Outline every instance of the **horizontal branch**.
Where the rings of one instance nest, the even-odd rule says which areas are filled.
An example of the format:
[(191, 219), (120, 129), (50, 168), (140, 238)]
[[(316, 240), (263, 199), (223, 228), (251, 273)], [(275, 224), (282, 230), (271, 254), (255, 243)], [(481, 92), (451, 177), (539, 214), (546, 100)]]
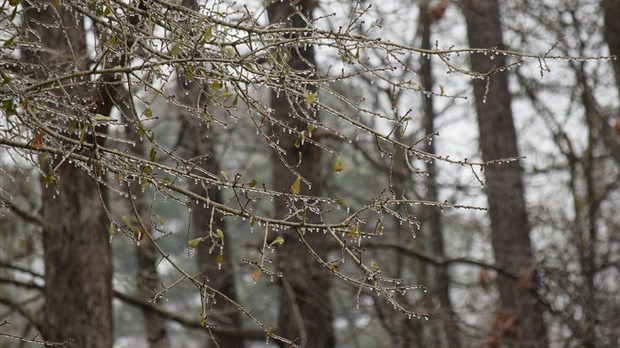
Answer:
[(451, 258), (438, 258), (426, 252), (408, 247), (399, 242), (383, 241), (374, 241), (367, 245), (368, 247), (393, 249), (410, 256), (438, 267), (448, 267), (452, 265), (461, 264), (480, 267), (494, 270), (496, 272), (514, 280), (518, 280), (518, 277), (507, 270), (493, 264), (478, 260), (463, 257)]
[[(203, 330), (207, 329), (197, 320), (187, 318), (172, 311), (168, 311), (157, 305), (146, 300), (129, 295), (116, 290), (113, 293), (114, 297), (129, 305), (145, 310), (147, 310), (160, 317), (167, 320), (176, 322), (188, 328)], [(209, 330), (214, 334), (221, 336), (234, 337), (239, 337), (252, 340), (265, 340), (265, 332), (258, 330), (249, 330), (213, 327)], [(36, 326), (39, 331), (41, 331), (41, 318), (39, 318), (25, 309), (18, 303), (8, 298), (0, 297), (0, 302), (15, 310)], [(0, 283), (4, 283), (13, 285), (24, 288), (43, 291), (45, 286), (32, 282), (27, 282), (5, 277), (0, 277)], [(41, 277), (43, 276), (31, 271), (28, 273)], [(3, 262), (1, 266), (8, 266)]]

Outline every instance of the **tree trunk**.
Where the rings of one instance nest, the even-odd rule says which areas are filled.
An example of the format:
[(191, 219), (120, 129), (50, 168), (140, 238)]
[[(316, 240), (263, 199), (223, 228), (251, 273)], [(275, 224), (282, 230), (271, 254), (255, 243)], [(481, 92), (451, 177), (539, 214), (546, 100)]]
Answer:
[[(157, 270), (158, 260), (161, 256), (156, 247), (148, 238), (144, 238), (136, 248), (136, 256), (137, 264), (136, 279), (137, 287), (142, 298), (150, 299), (155, 295), (155, 291), (161, 287), (161, 282), (159, 274)], [(170, 347), (170, 343), (166, 329), (166, 320), (159, 316), (149, 309), (143, 308), (142, 313), (147, 341), (150, 348), (165, 348)], [(150, 207), (146, 200), (146, 193), (142, 192), (139, 182), (135, 181), (130, 185), (131, 194), (135, 197), (134, 200), (141, 221), (148, 227), (150, 226)], [(130, 152), (136, 156), (144, 158), (147, 153), (145, 145), (139, 138), (137, 131), (131, 132), (129, 138), (135, 142), (136, 146), (130, 148)], [(138, 120), (134, 116), (133, 120)]]
[[(485, 175), (494, 252), (497, 265), (520, 277), (518, 282), (499, 274), (497, 279), (502, 307), (496, 318), (494, 329), (489, 340), (489, 346), (500, 346), (502, 342), (510, 346), (531, 347), (547, 347), (548, 343), (542, 309), (537, 305), (534, 257), (529, 235), (529, 228), (524, 196), (523, 170), (519, 162), (512, 162), (508, 164), (485, 166)], [(508, 74), (504, 72), (497, 72), (490, 77), (490, 87), (487, 94), (485, 80), (477, 80), (473, 82), (482, 156), (485, 161), (508, 157), (518, 156), (517, 139), (511, 109), (511, 95), (508, 88)], [(503, 47), (498, 0), (477, 0), (465, 1), (464, 9), (470, 46), (474, 48)], [(484, 73), (505, 64), (505, 57), (497, 54), (492, 61), (487, 54), (471, 54), (471, 65), (473, 70)]]
[[(43, 333), (45, 339), (51, 341), (63, 341), (69, 338), (74, 340), (65, 347), (111, 347), (113, 339), (111, 298), (112, 294), (111, 279), (112, 269), (109, 238), (107, 231), (108, 221), (102, 207), (105, 197), (105, 190), (101, 185), (98, 191), (96, 183), (84, 169), (78, 168), (66, 161), (61, 164), (62, 157), (47, 160), (42, 156), (42, 170), (47, 173), (56, 167), (57, 184), (49, 183), (42, 189), (42, 218), (47, 222), (43, 231), (45, 274), (45, 299), (44, 314), (46, 327)], [(86, 41), (81, 18), (77, 18), (61, 5), (55, 7), (47, 1), (44, 8), (38, 8), (41, 4), (24, 3), (24, 24), (37, 35), (30, 34), (28, 39), (41, 45), (41, 50), (34, 49), (23, 52), (23, 58), (32, 64), (45, 64), (52, 74), (67, 69), (85, 70), (87, 66)], [(85, 100), (89, 100), (88, 90), (75, 87), (72, 91), (76, 105)], [(68, 107), (64, 111), (79, 119), (78, 108), (72, 109)], [(88, 134), (84, 141), (92, 143), (98, 139)], [(93, 156), (89, 151), (77, 149), (82, 155)], [(43, 71), (38, 71), (39, 77), (43, 79)], [(56, 95), (61, 99), (61, 93), (59, 89)], [(55, 113), (54, 118), (63, 118)]]
[[(161, 281), (158, 273), (156, 267), (159, 257), (161, 256), (151, 241), (145, 238), (136, 249), (137, 267), (136, 282), (142, 298), (152, 298), (155, 290), (160, 287)], [(149, 309), (142, 309), (142, 312), (147, 341), (150, 348), (165, 348), (170, 347), (170, 343), (165, 326), (166, 320), (159, 316)], [(135, 204), (139, 205), (139, 201), (144, 199), (139, 197)]]
[[(285, 238), (286, 242), (278, 251), (278, 268), (282, 273), (279, 315), (279, 334), (294, 341), (303, 347), (322, 348), (335, 346), (332, 322), (329, 275), (298, 240), (298, 236), (292, 231), (287, 231)], [(306, 143), (296, 148), (294, 144), (298, 136), (297, 132), (290, 134), (278, 125), (272, 127), (272, 133), (279, 142), (279, 146), (286, 152), (281, 158), (272, 150), (273, 172), (273, 185), (275, 190), (290, 192), (290, 187), (297, 178), (286, 166), (283, 161), (294, 167), (300, 175), (312, 183), (311, 188), (302, 183), (301, 194), (315, 196), (319, 196), (321, 185), (321, 150), (317, 147)], [(274, 118), (300, 132), (306, 130), (307, 124), (298, 117), (307, 117), (315, 111), (305, 105), (303, 98), (291, 95), (287, 91), (271, 92), (271, 106)], [(293, 4), (288, 1), (272, 1), (267, 7), (270, 23), (283, 23), (288, 27), (307, 27), (304, 19), (296, 12)], [(309, 77), (309, 73), (315, 69), (314, 49), (312, 45), (290, 46), (288, 53), (288, 64), (292, 72)], [(321, 258), (325, 258), (327, 251), (325, 236), (321, 234), (306, 233), (305, 239)], [(313, 0), (302, 0), (294, 4), (306, 18), (312, 18)], [(289, 214), (289, 206), (285, 200), (280, 198), (275, 200), (275, 213), (279, 218)], [(308, 221), (317, 221), (318, 217), (308, 212), (307, 217)], [(307, 85), (305, 90), (309, 93), (317, 91), (313, 85)], [(301, 155), (301, 163), (296, 167)]]
[[(219, 228), (224, 234), (224, 262), (218, 267), (217, 256), (220, 250), (218, 246), (213, 252), (208, 251), (212, 244), (207, 237), (196, 249), (198, 269), (210, 287), (217, 289), (232, 300), (237, 300), (237, 294), (231, 259), (231, 232), (226, 227), (221, 214), (210, 207), (197, 204), (192, 207), (190, 225), (192, 238), (205, 238), (211, 233), (216, 234)], [(219, 165), (215, 150), (216, 138), (217, 134), (210, 129), (194, 115), (182, 110), (179, 115), (182, 123), (179, 144), (186, 158), (193, 159), (201, 169), (215, 175), (219, 173)], [(241, 329), (241, 320), (238, 309), (235, 305), (221, 298), (216, 298), (205, 305), (210, 307), (216, 315), (207, 318), (207, 324), (214, 324), (221, 328), (230, 329)], [(182, 73), (178, 73), (179, 84), (177, 98), (181, 103), (200, 112), (206, 107), (206, 103), (209, 98), (204, 94), (208, 92), (207, 87), (196, 82), (188, 82)], [(202, 183), (190, 181), (189, 186), (190, 191), (205, 197), (211, 201), (221, 203), (222, 197), (220, 190), (216, 187), (204, 187)], [(221, 347), (243, 347), (244, 341), (243, 336), (227, 335), (214, 335), (213, 340)], [(193, 10), (198, 10), (198, 3), (194, 0), (183, 0), (182, 5)], [(201, 171), (196, 171), (196, 175), (203, 175)]]
[[(444, 330), (447, 343), (449, 348), (461, 348), (457, 322), (457, 317), (454, 311), (449, 292), (450, 279), (446, 265), (435, 267), (436, 294), (440, 304)], [(439, 207), (428, 207), (427, 230), (430, 236), (432, 249), (435, 256), (445, 260), (443, 229)], [(420, 7), (420, 19), (422, 28), (421, 43), (421, 49), (431, 49), (431, 19), (428, 9), (429, 0), (425, 0)], [(426, 200), (436, 202), (439, 198), (437, 184), (437, 178), (435, 162), (430, 160), (425, 167), (428, 173), (426, 180)], [(426, 135), (435, 134), (435, 115), (433, 107), (434, 96), (423, 97), (424, 129)], [(433, 91), (434, 79), (432, 72), (432, 60), (422, 56), (420, 74), (423, 86), (426, 91)], [(429, 141), (425, 150), (429, 153), (435, 154), (435, 142)]]
[[(615, 55), (616, 57), (620, 57), (620, 21), (617, 20), (620, 18), (620, 0), (602, 0), (602, 5), (604, 12), (604, 31), (605, 39), (608, 45), (609, 49), (611, 55)], [(620, 59), (614, 59), (612, 62), (614, 68), (616, 84), (619, 86), (618, 90), (620, 93)]]
[[(192, 207), (190, 224), (192, 238), (205, 238), (211, 233), (216, 234), (219, 228), (224, 234), (224, 262), (218, 267), (217, 256), (220, 250), (218, 246), (213, 252), (208, 251), (212, 245), (208, 237), (196, 248), (198, 269), (208, 282), (209, 286), (218, 290), (231, 299), (236, 300), (237, 294), (232, 266), (231, 234), (222, 218), (222, 214), (208, 206), (197, 204)], [(182, 124), (179, 139), (179, 144), (185, 157), (197, 162), (201, 170), (217, 175), (220, 171), (215, 149), (216, 139), (216, 134), (194, 115), (181, 111), (180, 116)], [(210, 300), (208, 306), (212, 305), (214, 316), (207, 318), (207, 324), (214, 324), (221, 328), (230, 329), (241, 329), (241, 320), (238, 309), (235, 305), (221, 298), (216, 298), (214, 302)], [(203, 110), (208, 99), (204, 94), (207, 88), (195, 82), (188, 82), (183, 76), (179, 75), (179, 84), (177, 97), (184, 105), (197, 110)], [(189, 186), (190, 191), (205, 197), (211, 201), (221, 203), (222, 197), (220, 190), (216, 187), (204, 187), (202, 183), (190, 181)], [(214, 339), (220, 347), (243, 347), (244, 340), (243, 336), (227, 335), (214, 335)], [(184, 0), (183, 4), (193, 9), (197, 6), (195, 1)], [(196, 171), (196, 175), (203, 175), (202, 171)]]
[[(210, 232), (216, 234), (217, 229), (222, 230), (225, 236), (224, 245), (224, 261), (220, 269), (216, 258), (219, 252), (219, 247), (212, 252), (208, 252), (211, 245), (208, 238), (197, 246), (197, 262), (200, 272), (208, 281), (208, 285), (220, 291), (231, 299), (236, 300), (237, 296), (231, 262), (231, 233), (222, 219), (222, 215), (210, 207), (197, 204), (192, 207), (191, 228), (192, 238), (207, 237)], [(191, 116), (185, 114), (183, 129), (181, 136), (182, 147), (186, 150), (191, 158), (196, 158), (200, 156), (209, 156), (199, 165), (203, 169), (214, 174), (219, 173), (219, 167), (215, 153), (214, 139), (207, 138), (208, 129)], [(217, 315), (207, 319), (207, 324), (216, 324), (219, 328), (241, 329), (241, 321), (237, 307), (221, 298), (216, 298), (217, 302), (212, 308)], [(214, 202), (222, 202), (221, 191), (216, 187), (204, 188), (201, 184), (191, 181), (190, 190)], [(231, 335), (215, 335), (214, 339), (220, 347), (243, 347), (244, 337)], [(191, 88), (190, 97), (199, 93), (195, 88)], [(195, 103), (191, 106), (196, 107)]]

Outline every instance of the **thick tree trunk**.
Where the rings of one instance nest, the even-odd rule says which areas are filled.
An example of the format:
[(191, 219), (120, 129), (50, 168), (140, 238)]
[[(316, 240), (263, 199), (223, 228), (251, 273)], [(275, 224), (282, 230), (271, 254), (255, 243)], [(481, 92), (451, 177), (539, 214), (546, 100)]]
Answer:
[[(501, 342), (510, 346), (531, 347), (546, 347), (548, 343), (542, 309), (537, 305), (534, 257), (530, 240), (528, 220), (524, 196), (523, 169), (518, 161), (507, 164), (489, 166), (485, 168), (485, 175), (494, 251), (497, 265), (517, 276), (521, 279), (517, 282), (499, 274), (497, 279), (499, 288), (502, 309), (498, 314), (489, 342), (489, 346), (499, 346)], [(482, 156), (485, 161), (508, 157), (518, 156), (517, 139), (511, 109), (511, 95), (508, 88), (508, 73), (499, 71), (490, 77), (491, 87), (486, 92), (486, 81), (477, 79), (473, 82)], [(464, 5), (469, 43), (472, 48), (489, 48), (503, 45), (498, 0), (477, 0), (475, 1), (464, 1)], [(499, 67), (505, 64), (505, 57), (501, 55), (495, 56), (492, 61), (487, 54), (471, 54), (471, 65), (473, 70), (479, 72), (488, 72), (494, 67)]]
[[(105, 192), (103, 187), (98, 191), (96, 181), (85, 171), (66, 161), (61, 164), (62, 158), (54, 158), (48, 161), (42, 160), (42, 170), (46, 172), (57, 167), (58, 185), (50, 184), (43, 188), (42, 199), (42, 217), (46, 222), (43, 237), (45, 272), (45, 303), (44, 312), (46, 327), (43, 333), (46, 340), (55, 341), (74, 340), (66, 347), (111, 347), (113, 339), (111, 298), (112, 294), (111, 279), (112, 269), (109, 238), (106, 228), (109, 224), (102, 208)], [(23, 52), (24, 59), (33, 64), (45, 64), (52, 74), (63, 69), (87, 69), (86, 41), (81, 19), (75, 17), (61, 5), (56, 8), (48, 2), (44, 8), (35, 8), (33, 4), (25, 3), (24, 24), (40, 38), (30, 35), (29, 39), (41, 45), (41, 50), (30, 50)], [(75, 104), (88, 99), (87, 90), (77, 88), (72, 90)], [(84, 140), (90, 142), (96, 141), (91, 135)], [(65, 111), (79, 118), (71, 109)], [(92, 156), (87, 151), (82, 154)], [(53, 115), (61, 119), (60, 115)]]
[[(279, 334), (295, 341), (303, 347), (322, 348), (334, 346), (329, 275), (298, 240), (294, 231), (287, 231), (286, 242), (278, 251), (278, 268), (283, 273), (279, 313)], [(279, 141), (279, 146), (286, 152), (281, 158), (272, 151), (274, 190), (289, 192), (291, 186), (297, 177), (284, 165), (283, 160), (296, 169), (300, 175), (312, 183), (311, 187), (301, 184), (301, 194), (315, 196), (320, 195), (321, 181), (321, 156), (320, 149), (307, 143), (298, 148), (294, 145), (298, 135), (294, 131), (291, 135), (280, 126), (274, 126), (271, 131)], [(291, 95), (284, 90), (279, 93), (272, 91), (271, 104), (275, 118), (300, 132), (306, 130), (307, 124), (294, 115), (312, 114), (313, 110), (305, 105), (303, 98)], [(293, 5), (290, 1), (272, 1), (267, 7), (270, 23), (284, 23), (288, 27), (306, 27), (305, 20), (295, 12), (295, 5), (306, 18), (312, 18), (313, 0), (300, 0)], [(305, 73), (313, 70), (315, 65), (314, 50), (312, 46), (299, 45), (290, 47), (288, 54), (288, 64), (294, 73), (310, 75)], [(327, 247), (324, 234), (307, 233), (304, 238), (322, 259), (327, 255)], [(278, 198), (275, 202), (275, 212), (278, 217), (286, 216), (289, 212), (289, 206), (285, 200)], [(308, 212), (308, 221), (316, 221), (317, 217)], [(306, 92), (312, 92), (316, 89), (308, 84)], [(301, 154), (301, 164), (296, 166)]]
[[(610, 54), (620, 57), (620, 21), (618, 20), (620, 17), (620, 0), (602, 0), (602, 5), (604, 12), (604, 29), (605, 39), (609, 48)], [(620, 93), (620, 59), (614, 59), (612, 62), (614, 68), (616, 83), (619, 87), (618, 89)]]
[[(614, 69), (614, 74), (618, 92), (620, 97), (620, 57), (620, 29), (620, 21), (617, 20), (620, 18), (620, 0), (602, 0), (601, 3), (604, 13), (604, 35), (611, 55), (618, 57), (611, 61)], [(620, 164), (620, 138), (617, 137), (620, 132), (620, 112), (616, 112), (616, 114), (611, 116), (616, 118), (611, 120), (614, 126), (607, 124), (610, 120), (599, 116), (600, 128), (599, 135), (603, 140), (605, 145), (608, 149), (616, 162)], [(584, 88), (589, 89), (586, 85)], [(584, 84), (585, 81), (580, 82)], [(580, 78), (585, 79), (585, 77)]]
[(111, 266), (109, 240), (106, 227), (108, 222), (101, 209), (101, 198), (93, 180), (84, 172), (69, 165), (63, 165), (59, 171), (60, 189), (56, 192), (53, 184), (43, 190), (43, 206), (42, 215), (49, 228), (43, 231), (43, 238), (45, 269), (45, 319), (47, 326), (45, 338), (52, 341), (62, 341), (70, 337), (76, 340), (67, 347), (112, 347)]
[[(454, 311), (449, 292), (450, 280), (447, 267), (438, 265), (435, 269), (435, 278), (436, 284), (435, 291), (440, 304), (447, 346), (451, 348), (461, 348), (457, 322), (457, 317)], [(426, 224), (430, 236), (433, 253), (441, 259), (445, 259), (443, 230), (439, 207), (429, 207), (427, 211), (429, 215)], [(420, 7), (420, 19), (422, 27), (421, 44), (421, 49), (431, 49), (431, 18), (427, 8), (430, 1), (425, 0)], [(437, 176), (435, 162), (429, 161), (426, 167), (428, 174), (426, 181), (427, 194), (425, 199), (436, 202), (439, 198), (437, 183)], [(430, 135), (435, 133), (435, 115), (433, 107), (434, 97), (428, 96), (423, 99), (424, 120), (423, 118), (425, 134)], [(434, 80), (432, 72), (432, 60), (421, 56), (421, 64), (420, 75), (425, 91), (433, 90)], [(435, 153), (435, 142), (429, 141), (425, 150), (429, 153)]]

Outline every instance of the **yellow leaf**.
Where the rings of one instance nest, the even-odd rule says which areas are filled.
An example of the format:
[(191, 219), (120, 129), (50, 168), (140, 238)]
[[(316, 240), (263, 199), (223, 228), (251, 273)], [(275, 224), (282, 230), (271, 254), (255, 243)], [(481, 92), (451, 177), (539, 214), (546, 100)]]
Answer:
[(205, 31), (203, 35), (203, 42), (206, 43), (210, 41), (213, 36), (213, 28), (210, 24), (207, 29)]
[(193, 249), (197, 248), (200, 243), (201, 241), (202, 243), (203, 238), (194, 238), (196, 239), (189, 240), (188, 243), (188, 248)]
[(171, 49), (170, 50), (170, 54), (173, 56), (177, 56), (179, 55), (181, 46), (180, 45), (180, 41), (175, 41)]
[(339, 205), (340, 205), (346, 208), (350, 208), (350, 206), (345, 200), (338, 196), (336, 198)]
[(341, 160), (340, 156), (337, 156), (337, 158), (335, 162), (332, 167), (332, 169), (335, 173), (339, 173), (343, 171), (344, 169), (344, 167), (341, 161)]
[(270, 246), (276, 245), (280, 245), (284, 243), (284, 239), (280, 236), (277, 236), (270, 244)]
[(315, 125), (311, 123), (310, 122), (307, 126), (307, 130), (309, 138), (310, 137), (312, 137), (312, 132), (316, 129), (316, 125)]
[(302, 178), (298, 177), (297, 178), (291, 186), (291, 190), (293, 194), (299, 194), (301, 190), (301, 179)]
[(100, 114), (96, 114), (94, 118), (96, 122), (97, 121), (107, 122), (110, 121), (115, 121), (115, 119), (111, 117)]
[(218, 237), (223, 244), (224, 242), (224, 234), (222, 230), (220, 229), (216, 229), (216, 232)]
[(223, 181), (228, 181), (229, 179), (226, 172), (224, 171), (220, 171), (218, 174), (218, 178)]
[(379, 234), (382, 234), (383, 233), (385, 228), (384, 225), (382, 225), (382, 224), (378, 226), (378, 230)]
[(312, 105), (316, 100), (318, 96), (318, 94), (316, 93), (308, 93), (305, 97), (304, 102), (308, 105)]

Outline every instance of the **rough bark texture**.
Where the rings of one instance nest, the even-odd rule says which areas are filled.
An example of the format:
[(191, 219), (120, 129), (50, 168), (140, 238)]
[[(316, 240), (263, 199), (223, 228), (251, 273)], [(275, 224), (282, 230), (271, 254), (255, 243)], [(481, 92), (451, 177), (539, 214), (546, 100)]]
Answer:
[[(287, 231), (285, 238), (286, 242), (278, 251), (278, 268), (283, 274), (280, 301), (278, 334), (295, 341), (303, 347), (321, 348), (335, 346), (332, 324), (332, 314), (329, 290), (330, 286), (328, 274), (298, 240), (294, 231)], [(300, 175), (312, 183), (310, 188), (302, 183), (301, 194), (315, 196), (320, 194), (321, 182), (321, 156), (320, 149), (307, 143), (298, 148), (294, 146), (297, 134), (290, 134), (278, 126), (274, 126), (272, 132), (279, 141), (279, 146), (286, 152), (281, 159), (273, 150), (272, 154), (273, 168), (273, 184), (275, 190), (288, 192), (296, 177), (284, 164), (283, 160), (296, 169)], [(305, 106), (303, 100), (284, 91), (277, 93), (273, 91), (271, 97), (271, 106), (274, 111), (274, 117), (300, 132), (307, 129), (307, 123), (301, 120), (297, 116), (312, 114), (312, 110)], [(289, 1), (274, 1), (267, 7), (270, 23), (282, 23), (290, 27), (307, 27), (305, 22)], [(300, 73), (313, 71), (315, 63), (313, 46), (290, 46), (288, 64), (293, 72)], [(319, 255), (324, 258), (328, 252), (324, 235), (307, 233), (304, 238)], [(312, 18), (313, 0), (302, 0), (294, 4), (307, 18)], [(289, 212), (289, 203), (278, 198), (275, 202), (275, 212), (278, 217), (286, 216)], [(308, 212), (307, 219), (310, 221), (318, 219)], [(303, 162), (296, 167), (301, 152)], [(314, 91), (313, 86), (306, 86), (308, 92)]]
[[(502, 342), (508, 346), (531, 347), (546, 347), (548, 344), (542, 309), (537, 306), (535, 268), (533, 253), (529, 235), (529, 228), (524, 196), (523, 169), (518, 161), (507, 164), (489, 166), (485, 168), (485, 175), (494, 251), (497, 265), (518, 276), (521, 280), (517, 282), (499, 274), (497, 279), (502, 307), (498, 314), (489, 339), (489, 345), (499, 347)], [(485, 103), (486, 80), (474, 80), (473, 84), (480, 136), (480, 145), (484, 161), (508, 157), (518, 156), (517, 139), (511, 109), (511, 95), (508, 88), (508, 76), (506, 72), (499, 72), (492, 75)], [(503, 47), (498, 0), (470, 0), (464, 2), (468, 36), (470, 47), (477, 48)], [(486, 72), (505, 64), (505, 57), (500, 55), (491, 60), (488, 55), (474, 54), (470, 57), (473, 71)]]
[[(45, 340), (63, 341), (69, 338), (75, 339), (66, 347), (111, 347), (113, 338), (112, 328), (111, 283), (112, 270), (109, 237), (107, 231), (108, 222), (102, 208), (105, 192), (103, 188), (98, 192), (96, 182), (83, 170), (65, 161), (57, 170), (59, 181), (58, 191), (53, 183), (43, 188), (41, 215), (46, 222), (43, 234), (45, 273), (45, 299), (44, 314), (46, 327), (43, 333)], [(28, 39), (42, 45), (41, 49), (23, 52), (24, 59), (32, 64), (44, 64), (53, 74), (61, 69), (73, 66), (80, 70), (87, 68), (86, 43), (81, 19), (77, 19), (61, 5), (54, 8), (51, 4), (43, 9), (36, 9), (26, 2), (24, 24), (40, 37), (40, 41), (31, 34)], [(75, 104), (89, 99), (88, 91), (83, 89), (72, 89)], [(60, 164), (61, 157), (43, 163), (42, 168), (46, 172)], [(86, 136), (86, 141), (94, 142), (93, 136)], [(59, 20), (64, 28), (58, 29)], [(79, 151), (90, 157), (88, 152)]]
[[(457, 318), (453, 308), (449, 292), (450, 280), (447, 267), (440, 266), (435, 268), (435, 287), (434, 291), (439, 301), (441, 308), (441, 315), (447, 346), (451, 348), (461, 348), (457, 322)], [(430, 207), (426, 210), (429, 215), (426, 221), (426, 228), (430, 235), (430, 239), (433, 252), (436, 257), (445, 258), (443, 229), (439, 207)], [(431, 49), (431, 15), (428, 10), (428, 1), (424, 1), (420, 7), (422, 31), (421, 44), (421, 49)], [(427, 192), (425, 197), (429, 201), (438, 201), (439, 197), (438, 193), (436, 168), (435, 162), (429, 161), (426, 167), (428, 174), (426, 181)], [(423, 107), (424, 115), (423, 124), (426, 135), (435, 134), (435, 115), (433, 107), (434, 98), (431, 96), (423, 98)], [(421, 57), (421, 64), (420, 75), (425, 91), (433, 91), (434, 79), (432, 72), (432, 61), (425, 57)], [(431, 141), (426, 146), (427, 153), (435, 153), (435, 143)]]

